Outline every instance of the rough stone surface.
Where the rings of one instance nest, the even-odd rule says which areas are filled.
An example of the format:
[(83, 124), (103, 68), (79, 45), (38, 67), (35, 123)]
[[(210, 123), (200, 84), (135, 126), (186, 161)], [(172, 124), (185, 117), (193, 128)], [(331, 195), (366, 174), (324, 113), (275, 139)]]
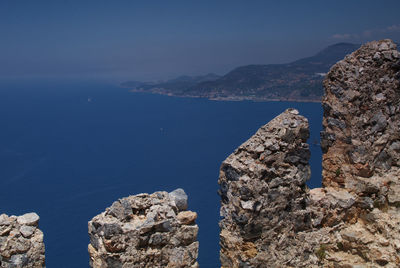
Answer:
[(181, 211), (187, 210), (188, 204), (187, 205), (188, 200), (188, 196), (186, 194), (183, 189), (179, 188), (170, 193), (170, 197), (174, 200), (175, 203), (177, 208)]
[(220, 242), (221, 247), (220, 258), (222, 267), (273, 267), (285, 264), (298, 262), (310, 254), (310, 250), (302, 247), (302, 241), (296, 236), (300, 231), (309, 230), (312, 226), (310, 212), (306, 210), (307, 192), (306, 181), (310, 176), (310, 168), (308, 164), (310, 153), (308, 145), (306, 141), (309, 136), (308, 121), (294, 109), (289, 109), (258, 130), (256, 134), (243, 144), (222, 163), (219, 180), (221, 201)]
[[(323, 184), (326, 195), (338, 190), (344, 193), (346, 208), (327, 209), (326, 201), (320, 202), (319, 212), (322, 226), (335, 226), (338, 230), (332, 234), (324, 247), (325, 255), (321, 263), (330, 267), (352, 267), (358, 265), (362, 267), (400, 267), (400, 249), (398, 243), (400, 236), (400, 214), (398, 210), (400, 198), (400, 59), (395, 43), (390, 40), (383, 40), (368, 43), (332, 67), (324, 82), (325, 92), (322, 105), (324, 110), (323, 125), (324, 129), (321, 134), (321, 144), (323, 152)], [(341, 199), (334, 195), (335, 200)]]
[(220, 256), (222, 267), (320, 267), (339, 268), (400, 267), (400, 92), (399, 86), (400, 68), (399, 53), (390, 39), (368, 43), (332, 67), (324, 82), (326, 94), (323, 100), (324, 115), (321, 145), (323, 152), (323, 188), (308, 190), (304, 183), (309, 177), (308, 164), (309, 152), (306, 143), (308, 128), (306, 120), (295, 112), (288, 110), (263, 127), (222, 163), (219, 180), (221, 201), (220, 243), (221, 247)]
[(45, 249), (43, 241), (43, 234), (38, 227), (39, 216), (35, 213), (28, 213), (19, 217), (15, 216), (8, 216), (5, 214), (0, 214), (0, 267), (9, 268), (18, 268), (22, 267), (33, 268), (45, 267)]
[(35, 213), (27, 213), (23, 215), (18, 217), (17, 220), (18, 223), (22, 225), (37, 225), (37, 224), (39, 220), (39, 216)]
[(124, 198), (115, 202), (104, 212), (94, 217), (88, 224), (90, 243), (88, 247), (91, 267), (97, 268), (118, 267), (198, 267), (197, 258), (199, 244), (197, 240), (198, 227), (195, 222), (197, 216), (195, 212), (187, 211), (187, 196), (181, 188), (170, 193), (164, 192), (156, 192), (152, 194), (140, 194)]
[(358, 177), (369, 179), (376, 174), (380, 176), (391, 168), (400, 166), (400, 94), (399, 83), (400, 57), (395, 45), (390, 39), (377, 42), (371, 42), (364, 45), (358, 50), (333, 66), (324, 81), (325, 93), (322, 104), (324, 109), (323, 130), (321, 134), (321, 144), (324, 152), (323, 161), (323, 182), (324, 186), (343, 187), (359, 192), (363, 195), (371, 195), (365, 192), (370, 189), (360, 189), (359, 184), (365, 182), (360, 182)]

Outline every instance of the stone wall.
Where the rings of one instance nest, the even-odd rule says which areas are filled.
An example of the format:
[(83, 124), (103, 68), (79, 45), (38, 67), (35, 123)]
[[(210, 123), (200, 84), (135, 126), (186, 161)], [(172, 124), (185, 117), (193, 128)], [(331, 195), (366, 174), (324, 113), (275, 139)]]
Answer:
[(301, 243), (297, 243), (297, 248), (292, 244), (301, 241), (295, 236), (299, 231), (311, 229), (311, 221), (310, 212), (306, 210), (307, 192), (306, 181), (310, 176), (310, 168), (308, 164), (310, 153), (308, 145), (306, 141), (309, 136), (308, 121), (302, 116), (298, 115), (298, 110), (289, 109), (258, 130), (256, 134), (243, 144), (222, 163), (219, 180), (221, 201), (220, 241), (221, 249), (220, 259), (222, 267), (270, 267), (292, 261), (299, 262), (305, 257)]
[(323, 153), (323, 188), (308, 190), (304, 183), (309, 177), (307, 136), (308, 128), (306, 119), (289, 109), (264, 126), (222, 163), (219, 178), (221, 202), (220, 241), (221, 249), (220, 256), (222, 267), (332, 267), (337, 268), (360, 267), (400, 267), (400, 108), (400, 68), (399, 53), (390, 39), (366, 44), (331, 68), (324, 82), (326, 94), (323, 100), (324, 115), (321, 142)]
[(99, 268), (116, 267), (150, 267), (198, 267), (197, 258), (199, 244), (197, 240), (198, 227), (195, 222), (197, 214), (187, 210), (187, 196), (181, 188), (170, 193), (164, 192), (156, 192), (152, 194), (140, 194), (124, 198), (115, 202), (104, 212), (96, 216), (88, 223), (90, 239), (90, 243), (88, 247), (91, 267)]
[(399, 86), (400, 54), (397, 50), (395, 45), (390, 39), (377, 42), (372, 42), (364, 45), (358, 50), (333, 66), (324, 81), (325, 93), (322, 104), (324, 111), (323, 126), (324, 130), (321, 134), (321, 145), (324, 153), (323, 162), (323, 186), (343, 187), (357, 191), (357, 186), (360, 182), (357, 177), (366, 178), (361, 181), (367, 181), (375, 174), (381, 176), (393, 167), (400, 167), (400, 93)]
[(22, 267), (33, 268), (42, 268), (45, 264), (45, 249), (43, 241), (43, 233), (38, 229), (39, 216), (35, 213), (28, 213), (21, 216), (8, 216), (5, 214), (0, 214), (0, 267), (9, 268), (18, 268)]

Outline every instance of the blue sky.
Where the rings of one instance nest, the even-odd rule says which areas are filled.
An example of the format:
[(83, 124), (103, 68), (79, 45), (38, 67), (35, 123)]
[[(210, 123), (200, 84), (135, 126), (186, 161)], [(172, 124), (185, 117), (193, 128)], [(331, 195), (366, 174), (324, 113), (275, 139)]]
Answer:
[(370, 1), (366, 0), (306, 1), (234, 1), (172, 1), (132, 1), (56, 1), (17, 1), (5, 0), (0, 2), (0, 77), (51, 77), (111, 79), (117, 81), (132, 79), (148, 81), (169, 78), (183, 74), (194, 75), (212, 72), (219, 74), (224, 74), (237, 66), (249, 64), (284, 63), (313, 54), (330, 44), (341, 42), (359, 43), (382, 38), (390, 38), (400, 41), (400, 1), (394, 0)]

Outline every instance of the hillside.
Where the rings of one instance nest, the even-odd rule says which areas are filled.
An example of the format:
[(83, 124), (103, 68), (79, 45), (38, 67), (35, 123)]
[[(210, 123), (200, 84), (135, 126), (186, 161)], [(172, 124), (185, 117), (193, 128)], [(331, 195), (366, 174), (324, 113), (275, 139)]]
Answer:
[(126, 82), (121, 85), (131, 88), (135, 91), (148, 92), (178, 96), (193, 97), (202, 97), (212, 99), (221, 99), (240, 100), (244, 99), (259, 100), (286, 100), (309, 101), (319, 101), (323, 94), (322, 81), (325, 74), (331, 66), (348, 54), (359, 48), (359, 44), (339, 43), (330, 46), (317, 53), (316, 55), (285, 64), (251, 65), (238, 67), (225, 75), (221, 77), (212, 74), (196, 77), (191, 77), (185, 76), (181, 77), (161, 83), (155, 83), (151, 84), (147, 83), (137, 85), (137, 82)]

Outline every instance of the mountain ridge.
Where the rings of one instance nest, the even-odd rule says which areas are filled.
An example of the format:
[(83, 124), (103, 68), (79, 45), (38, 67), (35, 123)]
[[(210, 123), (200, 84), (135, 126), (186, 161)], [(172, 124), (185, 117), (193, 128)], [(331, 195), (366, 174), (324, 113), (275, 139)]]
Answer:
[(232, 70), (223, 76), (219, 76), (211, 73), (203, 76), (181, 76), (175, 79), (159, 83), (144, 83), (140, 84), (128, 82), (122, 83), (122, 86), (127, 87), (136, 92), (146, 92), (173, 96), (188, 97), (199, 97), (217, 100), (244, 100), (265, 101), (270, 100), (293, 101), (320, 101), (323, 95), (322, 81), (326, 72), (338, 61), (344, 58), (345, 55), (349, 54), (359, 48), (360, 44), (344, 43), (337, 43), (324, 48), (313, 56), (302, 58), (292, 62), (283, 64), (255, 64), (240, 66)]

